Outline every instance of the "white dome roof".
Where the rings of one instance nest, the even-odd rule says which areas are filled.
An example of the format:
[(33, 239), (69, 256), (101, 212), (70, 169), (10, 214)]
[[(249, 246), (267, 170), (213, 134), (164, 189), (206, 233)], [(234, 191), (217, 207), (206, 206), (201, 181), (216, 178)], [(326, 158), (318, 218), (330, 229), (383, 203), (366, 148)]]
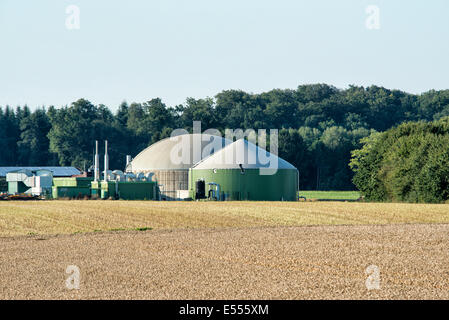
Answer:
[[(135, 157), (126, 169), (135, 172), (153, 170), (187, 170), (202, 159), (205, 158), (223, 148), (228, 140), (221, 137), (207, 134), (186, 134), (164, 139), (146, 148)], [(199, 151), (197, 146), (201, 145), (201, 151)]]
[(259, 169), (263, 168), (278, 169), (297, 169), (288, 162), (244, 139), (241, 139), (229, 145), (193, 166), (194, 169), (240, 169), (240, 165), (242, 165), (243, 169)]

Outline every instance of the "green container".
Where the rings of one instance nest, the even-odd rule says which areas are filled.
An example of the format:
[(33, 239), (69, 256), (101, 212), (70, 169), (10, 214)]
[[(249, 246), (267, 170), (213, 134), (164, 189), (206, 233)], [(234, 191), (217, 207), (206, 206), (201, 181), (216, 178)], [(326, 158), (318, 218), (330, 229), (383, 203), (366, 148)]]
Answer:
[(73, 177), (69, 178), (53, 178), (53, 186), (74, 187), (90, 187), (93, 180), (93, 178), (91, 177)]
[(261, 175), (259, 169), (245, 169), (243, 175), (240, 169), (190, 169), (189, 174), (189, 188), (192, 198), (195, 198), (196, 190), (196, 180), (204, 180), (206, 185), (206, 198), (208, 195), (209, 183), (215, 183), (219, 185), (220, 196), (220, 200), (243, 200), (266, 201), (295, 201), (297, 197), (298, 170), (294, 169), (278, 169), (274, 175)]
[(54, 199), (67, 198), (73, 199), (76, 198), (80, 198), (91, 197), (91, 183), (94, 178), (88, 177), (70, 177), (66, 178), (53, 178), (52, 195)]
[(119, 182), (118, 185), (118, 195), (117, 195), (119, 199), (128, 200), (156, 200), (156, 182), (148, 181), (138, 181), (134, 182)]
[(76, 199), (76, 198), (80, 199), (91, 196), (90, 188), (88, 187), (82, 187), (60, 186), (53, 186), (52, 189), (52, 197), (55, 199), (68, 198), (72, 199)]
[(101, 182), (101, 189), (100, 194), (102, 199), (107, 199), (109, 198), (125, 200), (156, 200), (156, 183), (149, 181), (135, 181), (131, 182), (119, 181), (109, 181), (107, 182)]

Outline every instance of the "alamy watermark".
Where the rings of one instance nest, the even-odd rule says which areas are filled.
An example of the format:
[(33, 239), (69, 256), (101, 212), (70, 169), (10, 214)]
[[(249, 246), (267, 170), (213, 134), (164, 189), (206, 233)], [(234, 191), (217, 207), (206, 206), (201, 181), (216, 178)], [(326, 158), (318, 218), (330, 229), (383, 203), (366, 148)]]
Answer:
[(68, 6), (67, 6), (65, 11), (68, 16), (67, 16), (65, 21), (65, 25), (68, 30), (76, 30), (80, 29), (80, 9), (78, 6), (74, 5), (70, 5)]
[(70, 275), (69, 276), (66, 280), (65, 283), (66, 288), (70, 290), (79, 290), (80, 288), (80, 268), (75, 265), (69, 265), (66, 269), (65, 273)]
[(365, 25), (368, 30), (379, 30), (380, 28), (380, 8), (376, 5), (369, 5), (365, 8), (365, 12), (367, 15), (365, 22)]
[(267, 129), (261, 129), (257, 130), (251, 129), (244, 130), (240, 129), (225, 129), (224, 141), (220, 131), (216, 129), (207, 129), (202, 133), (200, 121), (193, 121), (193, 138), (192, 139), (188, 131), (184, 129), (177, 129), (172, 131), (170, 139), (172, 141), (177, 142), (170, 151), (170, 159), (171, 163), (176, 165), (183, 164), (195, 164), (233, 143), (235, 141), (240, 141), (232, 147), (227, 148), (225, 152), (220, 153), (221, 156), (216, 155), (210, 160), (218, 166), (234, 166), (239, 165), (243, 170), (245, 167), (258, 168), (260, 175), (272, 175), (276, 174), (279, 165), (278, 152), (278, 129), (269, 129), (270, 143), (270, 152), (267, 151)]
[(365, 274), (368, 275), (368, 276), (365, 282), (365, 285), (368, 290), (379, 290), (380, 288), (380, 270), (378, 266), (374, 265), (369, 265), (365, 270)]

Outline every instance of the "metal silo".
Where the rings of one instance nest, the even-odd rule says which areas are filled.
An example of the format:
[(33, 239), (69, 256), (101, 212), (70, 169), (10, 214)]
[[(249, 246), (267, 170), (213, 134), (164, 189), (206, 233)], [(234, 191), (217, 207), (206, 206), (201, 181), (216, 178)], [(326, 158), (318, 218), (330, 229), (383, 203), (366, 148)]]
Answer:
[[(270, 201), (295, 201), (297, 196), (298, 184), (298, 170), (288, 162), (245, 140), (241, 139), (231, 144), (195, 165), (190, 169), (189, 188), (191, 196), (195, 198), (198, 193), (196, 189), (198, 185), (197, 181), (204, 181), (206, 189), (206, 198), (212, 198), (216, 200), (247, 200)], [(267, 158), (272, 160), (271, 165), (265, 161)]]
[(174, 200), (178, 199), (179, 190), (188, 190), (188, 174), (189, 170), (194, 164), (223, 148), (227, 140), (221, 137), (204, 134), (186, 134), (164, 139), (150, 146), (137, 155), (126, 167), (126, 171), (136, 174), (141, 173), (152, 176), (152, 180), (157, 182), (161, 200)]

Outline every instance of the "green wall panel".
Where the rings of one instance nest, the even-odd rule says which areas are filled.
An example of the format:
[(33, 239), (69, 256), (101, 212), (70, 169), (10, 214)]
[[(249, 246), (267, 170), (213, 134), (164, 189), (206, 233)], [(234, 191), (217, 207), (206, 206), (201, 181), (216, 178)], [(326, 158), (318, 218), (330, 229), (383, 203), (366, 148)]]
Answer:
[(102, 199), (106, 199), (110, 197), (114, 199), (118, 198), (124, 200), (155, 200), (155, 193), (156, 183), (148, 181), (121, 182), (117, 182), (117, 187), (115, 181), (111, 181), (109, 182), (101, 182), (101, 192), (100, 194)]
[(53, 186), (52, 189), (52, 196), (54, 199), (75, 198), (83, 198), (87, 196), (88, 198), (91, 194), (91, 191), (89, 187), (82, 187), (62, 186)]
[(88, 178), (80, 177), (73, 177), (69, 178), (53, 178), (53, 186), (70, 187), (90, 187), (93, 180), (93, 178), (87, 177)]
[(204, 179), (206, 183), (206, 197), (209, 189), (208, 183), (216, 183), (220, 185), (220, 197), (225, 200), (246, 200), (269, 201), (295, 201), (297, 192), (298, 171), (290, 169), (280, 169), (273, 175), (260, 175), (259, 169), (246, 169), (243, 175), (239, 169), (207, 169), (200, 170), (190, 169), (189, 186), (190, 192), (193, 198), (195, 194), (195, 182), (200, 179)]

